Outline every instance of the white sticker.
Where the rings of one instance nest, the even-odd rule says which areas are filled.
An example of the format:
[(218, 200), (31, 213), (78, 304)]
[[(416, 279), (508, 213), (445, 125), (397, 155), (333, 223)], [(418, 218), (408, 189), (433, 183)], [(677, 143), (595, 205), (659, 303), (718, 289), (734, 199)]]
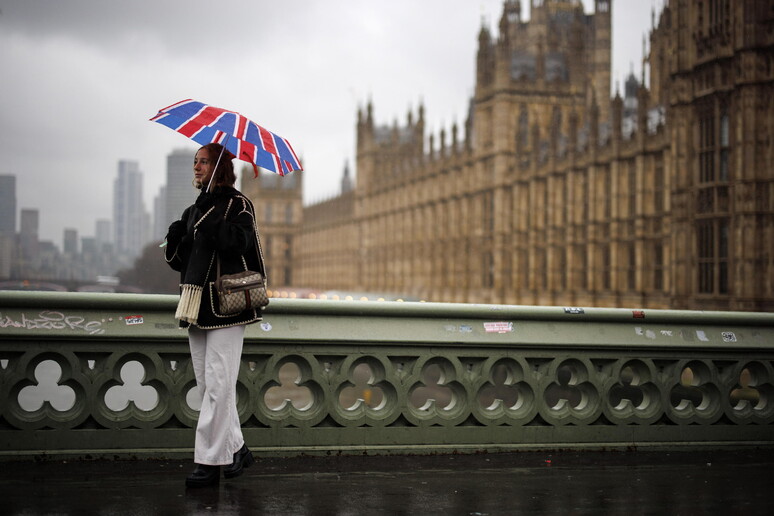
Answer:
[(446, 325), (444, 327), (447, 332), (451, 332), (456, 333), (456, 332), (463, 333), (472, 333), (473, 329), (471, 326), (467, 325), (453, 326), (455, 325)]
[(270, 323), (266, 322), (262, 322), (260, 326), (263, 331), (268, 332), (272, 330), (272, 326)]
[(696, 334), (700, 341), (708, 342), (709, 340), (704, 331), (700, 330), (698, 330), (697, 329)]
[(139, 315), (135, 315), (131, 316), (126, 316), (125, 319), (126, 325), (132, 325), (143, 324), (144, 320), (143, 321), (143, 316)]
[(722, 332), (722, 337), (724, 342), (737, 342), (737, 338), (733, 332)]
[(488, 333), (504, 333), (513, 331), (513, 322), (485, 322), (484, 325), (485, 331)]

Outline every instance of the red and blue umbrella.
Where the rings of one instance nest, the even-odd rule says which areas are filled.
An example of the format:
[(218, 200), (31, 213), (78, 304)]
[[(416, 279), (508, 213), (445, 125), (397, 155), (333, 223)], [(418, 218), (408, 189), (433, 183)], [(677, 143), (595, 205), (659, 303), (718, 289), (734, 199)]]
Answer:
[(253, 165), (257, 176), (259, 167), (275, 172), (282, 176), (290, 172), (303, 169), (297, 156), (288, 141), (245, 117), (239, 113), (208, 105), (188, 98), (162, 109), (150, 120), (168, 127), (186, 136), (201, 145), (212, 143), (218, 143), (222, 145), (236, 157)]

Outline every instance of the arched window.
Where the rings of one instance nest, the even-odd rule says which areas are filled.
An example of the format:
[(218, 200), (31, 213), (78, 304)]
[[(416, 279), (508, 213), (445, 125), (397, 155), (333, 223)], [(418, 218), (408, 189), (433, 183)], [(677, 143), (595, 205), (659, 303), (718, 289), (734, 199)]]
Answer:
[(529, 119), (528, 112), (526, 106), (522, 105), (518, 123), (517, 136), (518, 149), (521, 151), (527, 148), (529, 144)]

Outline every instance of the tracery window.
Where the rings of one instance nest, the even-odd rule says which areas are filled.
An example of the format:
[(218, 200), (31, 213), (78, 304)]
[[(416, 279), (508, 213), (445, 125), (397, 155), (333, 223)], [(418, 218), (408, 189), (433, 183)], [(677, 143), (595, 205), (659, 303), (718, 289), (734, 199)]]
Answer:
[(664, 287), (663, 285), (664, 269), (663, 244), (659, 243), (655, 243), (653, 247), (653, 289), (656, 291), (662, 291)]
[(529, 121), (528, 112), (526, 106), (522, 106), (521, 111), (519, 116), (518, 127), (518, 140), (519, 150), (522, 151), (528, 148), (529, 142)]
[(655, 157), (654, 174), (653, 179), (654, 185), (653, 189), (654, 193), (654, 210), (656, 214), (661, 214), (664, 210), (664, 194), (665, 190), (664, 179), (665, 178), (664, 171), (664, 161), (663, 156), (659, 154)]
[(698, 184), (696, 209), (699, 214), (724, 213), (729, 210), (728, 191), (728, 183), (732, 175), (730, 153), (731, 149), (730, 134), (730, 120), (728, 112), (728, 105), (724, 102), (710, 101), (702, 104), (698, 109), (697, 115), (698, 121)]
[(700, 220), (697, 225), (698, 275), (698, 292), (704, 294), (727, 294), (729, 285), (728, 270), (729, 226), (726, 218)]

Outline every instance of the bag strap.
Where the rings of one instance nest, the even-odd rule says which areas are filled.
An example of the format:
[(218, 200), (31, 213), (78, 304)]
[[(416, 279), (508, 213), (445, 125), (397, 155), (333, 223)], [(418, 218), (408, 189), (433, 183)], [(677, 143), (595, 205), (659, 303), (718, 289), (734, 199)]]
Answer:
[[(239, 196), (245, 200), (253, 222), (253, 233), (259, 260), (259, 271), (263, 278), (264, 285), (268, 286), (268, 281), (265, 268), (265, 263), (257, 227), (256, 217), (254, 207), (251, 201), (243, 195)], [(216, 250), (216, 288), (220, 290), (221, 280), (220, 256)], [(224, 222), (231, 207), (231, 201), (229, 204), (224, 215)]]
[(265, 262), (260, 241), (259, 233), (258, 232), (256, 216), (254, 207), (252, 203), (248, 198), (244, 197), (244, 198), (249, 209), (253, 220), (253, 231), (255, 239), (255, 242), (259, 260), (259, 265), (260, 269), (259, 271), (262, 275), (264, 280), (264, 284), (268, 286), (268, 280), (265, 268)]
[(222, 283), (221, 274), (220, 260), (219, 253), (218, 254), (216, 250), (216, 267), (215, 286), (216, 290), (220, 291)]

